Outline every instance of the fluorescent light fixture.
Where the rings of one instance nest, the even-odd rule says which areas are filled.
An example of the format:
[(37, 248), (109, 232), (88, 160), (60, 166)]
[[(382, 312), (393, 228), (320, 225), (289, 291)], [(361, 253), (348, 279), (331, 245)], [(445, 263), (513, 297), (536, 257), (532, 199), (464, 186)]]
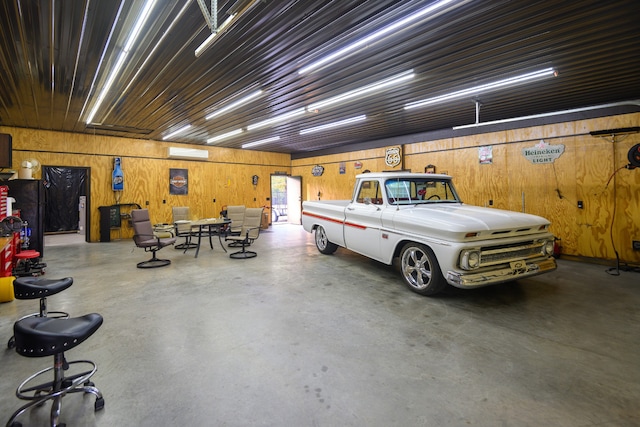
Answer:
[(391, 33), (406, 29), (410, 25), (429, 14), (437, 11), (447, 5), (454, 2), (454, 0), (442, 0), (431, 4), (423, 8), (404, 18), (394, 22), (332, 53), (300, 69), (298, 74), (304, 74), (319, 68), (328, 63), (334, 63), (345, 58), (346, 54), (365, 46), (370, 45), (376, 40)]
[(590, 111), (600, 109), (624, 106), (629, 104), (640, 108), (640, 100), (634, 100), (636, 101), (631, 101), (612, 103), (598, 105), (565, 110), (556, 111), (547, 113), (543, 113), (497, 120), (493, 121), (481, 122), (465, 125), (456, 126), (451, 129), (456, 130), (477, 127), (521, 121), (541, 118), (552, 117), (560, 115), (573, 114), (573, 113)]
[(555, 75), (556, 71), (552, 68), (546, 68), (546, 69), (524, 74), (490, 83), (462, 90), (439, 96), (405, 104), (404, 108), (407, 110), (434, 104), (457, 98), (473, 95), (507, 86), (512, 86), (524, 83), (532, 80)]
[(208, 150), (174, 147), (168, 147), (168, 158), (177, 159), (200, 160), (207, 160), (209, 154)]
[(415, 75), (412, 69), (404, 72), (354, 90), (329, 98), (325, 100), (310, 104), (307, 108), (308, 111), (312, 112), (328, 106), (334, 104), (342, 102), (365, 95), (371, 94), (386, 88), (406, 81), (412, 79)]
[(195, 50), (195, 56), (198, 57), (207, 49), (212, 45), (218, 34), (226, 28), (230, 24), (237, 14), (234, 13), (227, 18), (218, 28), (214, 30), (210, 36)]
[(125, 93), (127, 93), (132, 84), (136, 81), (140, 73), (145, 69), (146, 65), (149, 61), (154, 55), (156, 51), (162, 44), (165, 39), (171, 32), (171, 31), (178, 21), (186, 11), (190, 5), (190, 2), (186, 2), (183, 7), (173, 20), (169, 26), (164, 32), (149, 54), (137, 71), (133, 78), (129, 80), (127, 87), (120, 93), (120, 97)]
[(87, 124), (92, 123), (94, 117), (109, 91), (120, 70), (125, 62), (126, 58), (135, 42), (138, 35), (146, 22), (155, 3), (155, 0), (147, 0), (138, 18), (134, 24), (132, 31), (130, 32), (122, 50), (104, 85), (86, 121)]
[(191, 125), (189, 124), (185, 126), (163, 137), (163, 140), (166, 140), (171, 138), (178, 134), (179, 134), (191, 128)]
[(242, 128), (240, 128), (233, 131), (228, 132), (211, 138), (207, 140), (208, 145), (209, 144), (237, 135), (243, 132)]
[(156, 0), (147, 0), (147, 1), (140, 16), (136, 21), (132, 30), (129, 34), (124, 46), (123, 50), (128, 53), (131, 49), (135, 42), (137, 37), (145, 23), (152, 8)]
[(198, 57), (202, 54), (202, 52), (210, 47), (216, 37), (218, 33), (219, 32), (215, 31), (211, 33), (211, 35), (197, 48), (196, 48), (195, 52), (195, 56)]
[(242, 145), (242, 148), (248, 148), (273, 142), (280, 140), (280, 136), (275, 136), (273, 137), (272, 137), (248, 143)]
[(286, 113), (276, 116), (248, 126), (246, 130), (253, 130), (264, 127), (268, 126), (288, 120), (288, 119), (302, 115), (306, 113), (305, 107)]
[(216, 110), (212, 113), (205, 117), (206, 120), (209, 120), (224, 113), (232, 110), (236, 108), (261, 95), (263, 90), (257, 90), (244, 97), (243, 97), (220, 109)]
[(343, 126), (354, 123), (366, 120), (366, 114), (358, 116), (330, 123), (314, 127), (301, 130), (300, 135), (317, 132), (332, 128)]

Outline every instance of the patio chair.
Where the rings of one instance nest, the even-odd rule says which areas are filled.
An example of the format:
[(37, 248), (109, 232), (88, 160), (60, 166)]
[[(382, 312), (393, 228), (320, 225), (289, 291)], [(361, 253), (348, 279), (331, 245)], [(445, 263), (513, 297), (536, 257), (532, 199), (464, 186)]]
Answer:
[(226, 237), (224, 241), (231, 241), (228, 247), (241, 246), (241, 250), (230, 254), (230, 257), (236, 259), (244, 259), (256, 257), (257, 253), (254, 251), (249, 251), (245, 248), (249, 246), (259, 237), (263, 208), (247, 208), (245, 211), (243, 225), (239, 235), (231, 235)]

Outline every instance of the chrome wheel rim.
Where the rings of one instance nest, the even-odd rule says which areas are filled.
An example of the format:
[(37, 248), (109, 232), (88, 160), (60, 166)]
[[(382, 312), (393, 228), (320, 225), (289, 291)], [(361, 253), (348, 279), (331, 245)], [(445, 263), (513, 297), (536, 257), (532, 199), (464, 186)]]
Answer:
[(325, 232), (323, 228), (324, 227), (319, 227), (316, 229), (315, 238), (317, 247), (321, 250), (322, 250), (326, 249), (328, 242), (328, 240)]
[(401, 263), (403, 276), (408, 284), (417, 289), (425, 289), (431, 281), (432, 274), (430, 261), (426, 253), (417, 247), (411, 247), (403, 253)]

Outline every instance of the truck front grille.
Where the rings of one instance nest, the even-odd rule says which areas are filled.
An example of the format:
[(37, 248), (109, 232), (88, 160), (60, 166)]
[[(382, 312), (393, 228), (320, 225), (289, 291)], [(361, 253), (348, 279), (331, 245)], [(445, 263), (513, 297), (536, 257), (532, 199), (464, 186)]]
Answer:
[(521, 242), (517, 244), (500, 246), (485, 247), (481, 249), (481, 254), (480, 267), (495, 265), (517, 260), (525, 260), (542, 256), (544, 252), (544, 241), (531, 241), (527, 242)]

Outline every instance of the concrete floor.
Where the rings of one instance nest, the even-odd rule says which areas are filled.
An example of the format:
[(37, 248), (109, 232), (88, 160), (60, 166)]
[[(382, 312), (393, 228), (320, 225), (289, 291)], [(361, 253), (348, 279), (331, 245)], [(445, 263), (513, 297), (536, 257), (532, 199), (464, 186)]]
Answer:
[[(213, 252), (207, 246), (197, 258), (169, 247), (158, 253), (173, 260), (171, 266), (150, 270), (136, 269), (136, 263), (148, 257), (130, 241), (50, 246), (46, 251), (47, 277), (73, 276), (74, 286), (49, 299), (49, 307), (79, 315), (97, 311), (105, 317), (104, 325), (86, 342), (67, 353), (67, 359), (91, 359), (99, 365), (94, 380), (105, 396), (105, 410), (93, 413), (93, 397), (74, 394), (63, 399), (62, 420), (69, 426), (577, 426), (639, 426), (640, 422), (640, 275), (629, 271), (611, 277), (604, 266), (560, 260), (558, 271), (519, 282), (470, 291), (452, 290), (437, 298), (422, 297), (405, 289), (396, 270), (341, 249), (332, 256), (321, 255), (301, 226), (279, 225), (264, 231), (254, 245), (258, 258), (232, 261), (215, 242)], [(51, 364), (51, 359), (27, 359), (9, 350), (1, 351), (0, 424), (23, 403), (14, 396), (15, 388), (28, 375)], [(0, 304), (0, 337), (10, 338), (15, 318), (35, 310), (37, 301), (17, 301)], [(20, 417), (24, 426), (47, 426), (49, 403)]]

